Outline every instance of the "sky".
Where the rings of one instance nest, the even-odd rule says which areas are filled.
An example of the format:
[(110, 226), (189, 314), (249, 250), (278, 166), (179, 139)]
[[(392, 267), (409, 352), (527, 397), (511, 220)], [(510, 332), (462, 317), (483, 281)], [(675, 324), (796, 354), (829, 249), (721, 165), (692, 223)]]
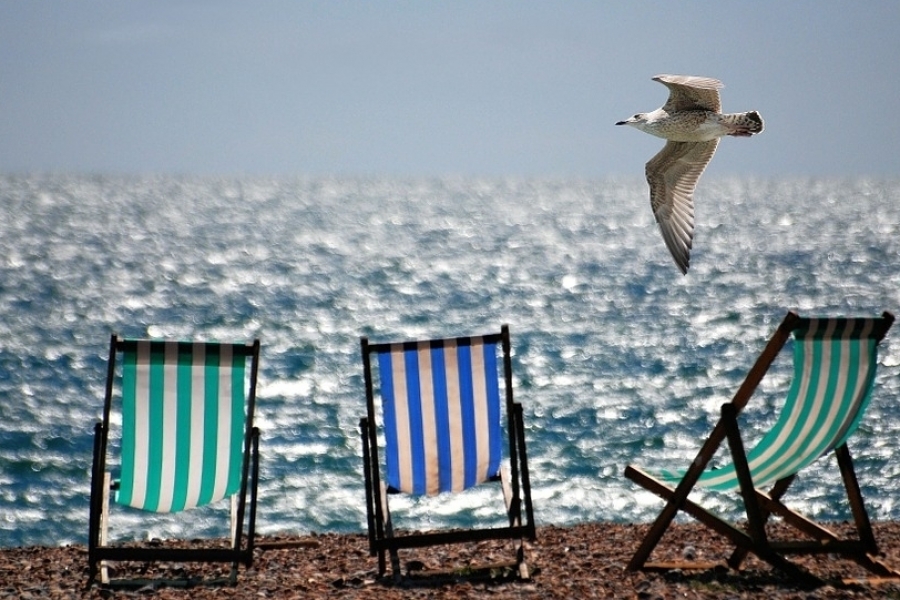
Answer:
[(758, 110), (765, 120), (766, 131), (752, 138), (725, 138), (706, 173), (758, 176), (898, 176), (900, 168), (900, 1), (707, 1), (446, 1), (154, 0), (41, 0), (0, 2), (0, 173), (45, 172), (127, 174), (477, 176), (576, 177), (642, 176), (644, 163), (662, 146), (662, 140), (613, 123), (664, 103), (667, 89), (650, 78), (663, 72), (720, 78), (724, 111)]

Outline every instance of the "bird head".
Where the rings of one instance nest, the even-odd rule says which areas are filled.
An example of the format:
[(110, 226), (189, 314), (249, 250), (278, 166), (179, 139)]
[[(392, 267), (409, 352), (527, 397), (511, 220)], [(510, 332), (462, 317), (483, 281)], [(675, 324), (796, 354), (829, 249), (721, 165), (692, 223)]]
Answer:
[(617, 122), (616, 125), (627, 125), (634, 126), (640, 128), (641, 125), (647, 122), (648, 118), (646, 113), (638, 113), (627, 119), (622, 121)]

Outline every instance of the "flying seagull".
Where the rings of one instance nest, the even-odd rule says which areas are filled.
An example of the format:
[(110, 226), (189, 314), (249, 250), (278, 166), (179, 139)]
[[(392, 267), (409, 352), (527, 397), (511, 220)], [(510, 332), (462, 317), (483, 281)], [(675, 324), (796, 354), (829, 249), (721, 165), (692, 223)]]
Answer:
[(645, 174), (650, 187), (651, 206), (665, 242), (682, 274), (688, 273), (694, 226), (693, 195), (697, 182), (715, 152), (720, 137), (727, 135), (745, 137), (764, 131), (764, 122), (757, 111), (722, 115), (719, 91), (724, 85), (713, 78), (662, 74), (651, 78), (669, 88), (669, 98), (662, 107), (647, 113), (639, 113), (615, 125), (629, 125), (645, 132), (668, 140), (662, 150), (646, 163)]

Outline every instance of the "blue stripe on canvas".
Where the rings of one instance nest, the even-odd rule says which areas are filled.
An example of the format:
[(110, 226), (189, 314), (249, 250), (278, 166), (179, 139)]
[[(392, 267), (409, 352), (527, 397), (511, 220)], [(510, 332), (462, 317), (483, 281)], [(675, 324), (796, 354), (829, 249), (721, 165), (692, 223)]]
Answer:
[(397, 425), (397, 419), (395, 407), (395, 389), (393, 380), (392, 355), (388, 352), (378, 353), (378, 358), (381, 388), (381, 393), (383, 400), (383, 414), (385, 434), (385, 443), (387, 450), (385, 459), (386, 463), (386, 479), (387, 485), (395, 489), (400, 489), (399, 460), (397, 453), (390, 451), (391, 447), (395, 449), (399, 447)]
[[(867, 408), (872, 396), (877, 365), (877, 342), (873, 337), (854, 344), (854, 358), (857, 363), (861, 363), (860, 355), (864, 345), (867, 349), (868, 359), (867, 368), (862, 370), (858, 368), (853, 370), (854, 383), (859, 390), (860, 397), (854, 399), (858, 404), (858, 408), (852, 420), (845, 425), (833, 447), (838, 447), (846, 442), (848, 437), (856, 430)], [(858, 380), (861, 375), (864, 381), (860, 384)]]
[(432, 381), (434, 400), (435, 426), (436, 430), (438, 475), (440, 491), (450, 491), (452, 487), (452, 474), (453, 460), (450, 433), (449, 404), (445, 358), (445, 349), (441, 347), (431, 347)]
[(459, 369), (459, 381), (462, 419), (463, 457), (465, 468), (464, 483), (465, 489), (474, 485), (478, 482), (477, 465), (477, 439), (475, 425), (474, 393), (472, 375), (471, 347), (467, 345), (460, 345), (457, 350)]
[(417, 349), (412, 348), (403, 351), (403, 359), (405, 363), (407, 402), (410, 426), (410, 446), (409, 451), (411, 459), (413, 494), (424, 494), (426, 490), (426, 479), (425, 446), (422, 426), (423, 422), (421, 392)]
[(492, 476), (499, 472), (502, 451), (500, 431), (500, 394), (496, 343), (486, 343), (483, 347), (484, 355), (485, 377), (488, 407), (488, 430), (490, 437), (489, 444), (490, 452), (488, 476)]

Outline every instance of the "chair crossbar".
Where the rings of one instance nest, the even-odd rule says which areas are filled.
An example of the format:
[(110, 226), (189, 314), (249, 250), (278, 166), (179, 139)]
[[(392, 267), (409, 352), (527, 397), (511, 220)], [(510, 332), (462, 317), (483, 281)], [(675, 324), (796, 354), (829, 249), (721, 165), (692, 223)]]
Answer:
[(160, 561), (165, 562), (235, 562), (249, 565), (252, 559), (252, 550), (225, 548), (179, 548), (137, 547), (118, 546), (114, 547), (101, 547), (96, 549), (96, 560), (106, 560), (144, 562)]
[(454, 531), (436, 531), (412, 534), (397, 535), (391, 538), (387, 538), (376, 541), (375, 545), (377, 549), (393, 549), (416, 548), (459, 543), (470, 543), (491, 540), (513, 540), (530, 538), (531, 532), (530, 528), (526, 526), (516, 526)]

